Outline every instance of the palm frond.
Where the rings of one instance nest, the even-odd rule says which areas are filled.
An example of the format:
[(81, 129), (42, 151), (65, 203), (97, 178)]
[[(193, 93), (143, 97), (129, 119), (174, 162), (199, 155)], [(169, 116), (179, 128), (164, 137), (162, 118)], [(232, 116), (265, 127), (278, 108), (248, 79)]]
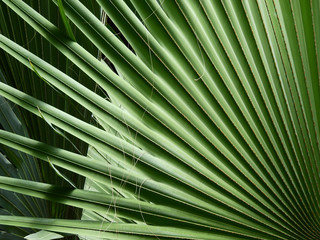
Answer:
[[(217, 1), (97, 0), (91, 6), (85, 1), (67, 0), (47, 1), (45, 9), (54, 15), (49, 16), (37, 9), (41, 3), (26, 4), (23, 0), (2, 0), (1, 7), (3, 14), (1, 26), (0, 47), (6, 54), (0, 70), (15, 80), (0, 84), (0, 95), (34, 115), (24, 119), (32, 125), (30, 137), (0, 129), (0, 144), (32, 156), (57, 168), (67, 170), (67, 176), (60, 179), (61, 185), (52, 179), (45, 184), (38, 179), (21, 179), (1, 173), (0, 188), (10, 191), (82, 209), (82, 216), (77, 220), (31, 216), (0, 216), (0, 225), (30, 228), (75, 235), (82, 239), (316, 239), (319, 235), (320, 212), (319, 137), (319, 34), (316, 30), (320, 23), (319, 1), (285, 0), (278, 1), (226, 0)], [(28, 31), (38, 32), (31, 48), (24, 44), (29, 38), (14, 39), (6, 19), (21, 25), (28, 24)], [(55, 144), (34, 130), (43, 120), (54, 129), (62, 129), (65, 144)], [(69, 175), (85, 179), (85, 183), (74, 188), (67, 184)], [(42, 55), (38, 48), (44, 49), (44, 42), (51, 51)], [(51, 20), (60, 11), (62, 22)], [(42, 82), (33, 89), (35, 76)], [(73, 145), (82, 146), (80, 152), (74, 152)], [(70, 72), (67, 66), (71, 63), (76, 74)], [(36, 93), (50, 88), (48, 95)], [(50, 138), (59, 140), (51, 129)], [(16, 70), (5, 71), (6, 65)], [(17, 81), (27, 87), (18, 88)], [(21, 78), (21, 71), (28, 74)], [(17, 64), (12, 57), (24, 65)], [(79, 111), (86, 114), (81, 117)]]

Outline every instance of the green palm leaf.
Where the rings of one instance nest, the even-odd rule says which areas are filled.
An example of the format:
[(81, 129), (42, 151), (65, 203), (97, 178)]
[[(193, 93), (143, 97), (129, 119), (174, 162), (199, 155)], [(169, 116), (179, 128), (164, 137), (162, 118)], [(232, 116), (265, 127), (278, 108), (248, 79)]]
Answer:
[[(317, 239), (320, 233), (319, 146), (319, 35), (317, 29), (320, 22), (318, 1), (254, 1), (248, 0), (194, 1), (121, 0), (93, 1), (91, 6), (87, 1), (65, 0), (26, 3), (21, 0), (2, 0), (0, 47), (5, 60), (1, 61), (1, 70), (9, 81), (0, 83), (0, 95), (21, 108), (21, 119), (26, 123), (29, 134), (0, 130), (0, 145), (25, 157), (32, 165), (48, 172), (46, 183), (42, 181), (41, 170), (27, 178), (1, 172), (0, 187), (5, 193), (14, 192), (31, 200), (43, 199), (58, 207), (49, 217), (40, 211), (38, 215), (18, 214), (11, 212), (12, 216), (0, 215), (0, 223), (5, 232), (24, 236), (20, 229), (34, 229), (57, 233), (77, 236), (82, 239)], [(35, 40), (22, 36), (6, 21), (25, 27), (25, 32), (36, 31)], [(80, 209), (75, 214), (57, 215), (58, 209)], [(37, 10), (41, 4), (45, 5), (44, 10)]]

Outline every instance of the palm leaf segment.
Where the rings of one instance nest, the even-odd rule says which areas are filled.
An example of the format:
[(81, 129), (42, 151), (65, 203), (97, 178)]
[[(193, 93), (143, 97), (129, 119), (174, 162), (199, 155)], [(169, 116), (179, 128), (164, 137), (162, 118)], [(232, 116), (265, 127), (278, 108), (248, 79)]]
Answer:
[[(101, 1), (96, 1), (130, 44), (130, 49), (79, 1), (71, 0), (58, 1), (61, 10), (65, 15), (64, 22), (68, 31), (58, 28), (21, 0), (1, 0), (94, 81), (111, 98), (105, 99), (56, 68), (4, 36), (0, 35), (0, 47), (42, 77), (47, 82), (89, 110), (101, 127), (96, 127), (5, 84), (0, 83), (0, 94), (6, 98), (90, 145), (88, 156), (83, 156), (8, 132), (0, 131), (0, 143), (86, 177), (85, 189), (71, 189), (48, 184), (5, 177), (1, 177), (0, 188), (77, 207), (84, 209), (81, 221), (0, 216), (0, 224), (47, 230), (78, 235), (87, 239), (152, 239), (156, 238), (183, 239), (318, 239), (320, 218), (319, 161), (319, 47), (320, 37), (318, 29), (320, 24), (319, 1), (253, 1), (249, 0), (197, 1)], [(66, 17), (113, 63), (114, 70), (92, 55), (82, 46), (75, 41)]]

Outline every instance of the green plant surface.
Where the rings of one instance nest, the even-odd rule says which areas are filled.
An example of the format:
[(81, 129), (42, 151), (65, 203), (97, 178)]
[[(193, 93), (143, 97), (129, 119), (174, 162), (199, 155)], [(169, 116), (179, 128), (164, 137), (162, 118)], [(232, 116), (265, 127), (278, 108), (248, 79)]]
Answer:
[[(0, 64), (0, 104), (0, 237), (35, 238), (47, 237), (73, 239), (317, 239), (320, 235), (320, 147), (319, 48), (320, 2), (316, 0), (112, 0), (80, 1), (74, 0), (1, 0), (0, 7)], [(29, 174), (19, 174), (23, 170)]]

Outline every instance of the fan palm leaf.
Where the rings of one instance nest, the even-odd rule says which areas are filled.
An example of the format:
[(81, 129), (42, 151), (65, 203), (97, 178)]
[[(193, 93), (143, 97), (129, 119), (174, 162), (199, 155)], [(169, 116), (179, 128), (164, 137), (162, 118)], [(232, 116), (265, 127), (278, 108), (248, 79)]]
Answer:
[[(54, 129), (55, 135), (61, 135), (66, 145), (55, 144), (36, 134), (29, 136), (0, 130), (0, 143), (36, 158), (51, 170), (54, 176), (60, 176), (60, 184), (52, 179), (46, 183), (39, 179), (22, 178), (0, 174), (1, 189), (82, 209), (82, 216), (77, 220), (46, 216), (0, 216), (0, 225), (37, 229), (78, 236), (84, 239), (317, 239), (319, 235), (320, 212), (319, 167), (319, 47), (320, 35), (316, 30), (320, 23), (318, 1), (253, 1), (249, 0), (195, 1), (160, 1), (154, 0), (106, 1), (96, 0), (93, 7), (76, 0), (52, 1), (56, 6), (54, 16), (60, 13), (62, 21), (58, 24), (22, 0), (2, 0), (2, 6), (10, 9), (41, 36), (35, 35), (42, 41), (34, 41), (35, 46), (45, 40), (61, 53), (57, 54), (64, 62), (71, 62), (83, 77), (69, 72), (55, 60), (54, 51), (44, 58), (38, 51), (10, 39), (9, 31), (1, 31), (0, 48), (35, 73), (32, 78), (37, 78), (50, 88), (51, 100), (27, 89), (17, 89), (18, 76), (13, 77), (14, 81), (0, 84), (0, 95), (36, 116)], [(95, 124), (87, 117), (78, 116), (79, 111), (92, 113)], [(70, 179), (84, 177), (85, 184), (74, 185)], [(55, 96), (65, 95), (62, 107), (55, 103)], [(20, 66), (7, 55), (8, 66)], [(81, 151), (75, 153), (75, 142), (81, 142)], [(21, 81), (27, 87), (30, 80), (24, 77)], [(94, 10), (100, 8), (100, 17)], [(110, 24), (104, 23), (106, 15)], [(88, 153), (83, 151), (88, 144)]]

